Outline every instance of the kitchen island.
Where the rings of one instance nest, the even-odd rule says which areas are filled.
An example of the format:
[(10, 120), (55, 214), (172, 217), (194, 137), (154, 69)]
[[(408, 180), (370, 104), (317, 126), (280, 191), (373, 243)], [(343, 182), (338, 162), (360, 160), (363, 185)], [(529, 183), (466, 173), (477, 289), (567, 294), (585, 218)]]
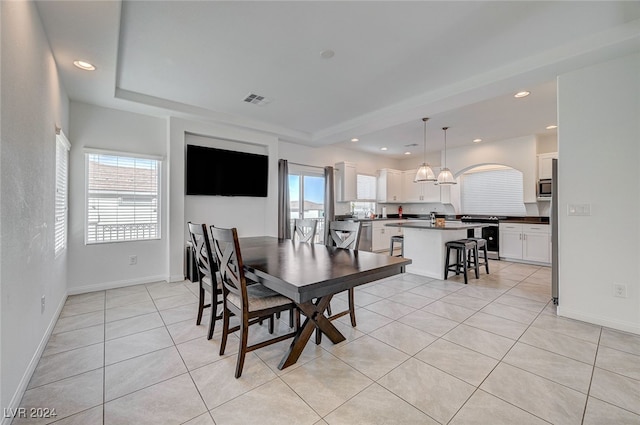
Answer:
[(387, 227), (398, 227), (403, 229), (404, 241), (404, 257), (412, 260), (412, 264), (405, 267), (407, 272), (438, 279), (444, 279), (444, 265), (446, 254), (445, 242), (467, 238), (467, 229), (483, 228), (488, 224), (480, 223), (463, 223), (455, 221), (446, 221), (443, 226), (438, 226), (425, 220), (409, 220), (404, 222), (386, 224)]

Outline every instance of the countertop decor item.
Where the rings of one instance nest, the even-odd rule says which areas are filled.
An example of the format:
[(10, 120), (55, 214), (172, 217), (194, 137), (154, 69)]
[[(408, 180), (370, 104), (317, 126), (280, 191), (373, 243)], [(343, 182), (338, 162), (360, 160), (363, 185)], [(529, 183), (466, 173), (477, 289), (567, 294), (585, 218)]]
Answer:
[(424, 123), (424, 161), (417, 171), (413, 182), (422, 183), (431, 182), (435, 182), (436, 178), (434, 172), (428, 164), (426, 158), (426, 124), (429, 118), (426, 117), (422, 119)]

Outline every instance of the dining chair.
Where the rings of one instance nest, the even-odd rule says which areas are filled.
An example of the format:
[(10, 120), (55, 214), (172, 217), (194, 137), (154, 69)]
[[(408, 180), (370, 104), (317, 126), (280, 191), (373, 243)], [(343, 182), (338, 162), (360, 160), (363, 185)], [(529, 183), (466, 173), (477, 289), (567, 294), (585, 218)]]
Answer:
[(296, 239), (300, 242), (306, 242), (313, 243), (316, 234), (317, 224), (317, 220), (311, 219), (294, 219), (294, 228), (293, 239), (296, 240)]
[[(358, 250), (361, 230), (361, 222), (351, 221), (333, 221), (329, 223), (329, 240), (325, 243), (330, 246), (335, 246), (339, 248)], [(334, 320), (349, 313), (352, 326), (356, 326), (354, 295), (354, 288), (348, 289), (348, 309), (334, 314), (333, 315), (329, 304), (327, 311), (329, 320)], [(320, 344), (321, 340), (321, 332), (316, 332), (316, 344)]]
[[(269, 319), (271, 328), (273, 325), (273, 317), (275, 313), (289, 310), (296, 307), (292, 300), (277, 293), (259, 283), (248, 285), (238, 239), (236, 228), (227, 229), (212, 227), (210, 229), (213, 242), (214, 257), (219, 269), (223, 288), (223, 326), (220, 350), (220, 355), (224, 354), (229, 333), (239, 330), (239, 348), (236, 366), (235, 378), (239, 378), (242, 373), (246, 353), (290, 338), (295, 337), (299, 323), (299, 315), (294, 331), (252, 344), (248, 346), (248, 331), (250, 326), (263, 320)], [(230, 328), (230, 315), (235, 315), (240, 321), (240, 325)]]
[[(206, 224), (196, 224), (188, 221), (189, 232), (192, 244), (193, 256), (196, 262), (199, 285), (199, 298), (198, 311), (196, 325), (200, 325), (204, 309), (211, 307), (211, 312), (207, 340), (212, 338), (215, 326), (215, 321), (222, 318), (222, 312), (217, 315), (217, 306), (222, 303), (222, 286), (218, 274), (218, 269), (213, 257), (211, 246)], [(205, 291), (209, 293), (211, 297), (211, 303), (205, 305)]]

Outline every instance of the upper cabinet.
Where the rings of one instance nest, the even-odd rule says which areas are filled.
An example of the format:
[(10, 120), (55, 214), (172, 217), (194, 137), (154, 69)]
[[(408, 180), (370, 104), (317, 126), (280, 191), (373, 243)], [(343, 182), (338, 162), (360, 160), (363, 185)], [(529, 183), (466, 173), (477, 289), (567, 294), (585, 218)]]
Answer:
[(431, 202), (429, 203), (437, 202), (441, 202), (440, 191), (440, 187), (431, 182), (423, 183), (415, 183), (414, 180), (417, 169), (404, 171), (402, 173), (402, 184), (403, 202), (412, 203)]
[(538, 179), (552, 179), (552, 159), (558, 159), (558, 152), (552, 152), (550, 153), (546, 153), (537, 155), (538, 159)]
[(377, 186), (377, 201), (383, 203), (403, 202), (402, 189), (402, 171), (391, 169), (382, 169), (378, 171)]
[(357, 197), (357, 179), (356, 164), (348, 162), (335, 163), (336, 175), (336, 201), (339, 202), (355, 201)]

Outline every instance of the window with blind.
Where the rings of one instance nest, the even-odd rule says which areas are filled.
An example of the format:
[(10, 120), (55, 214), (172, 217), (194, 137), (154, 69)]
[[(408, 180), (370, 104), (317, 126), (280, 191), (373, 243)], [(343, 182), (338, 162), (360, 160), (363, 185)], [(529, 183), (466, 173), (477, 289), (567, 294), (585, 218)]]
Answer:
[(85, 153), (87, 180), (87, 200), (85, 240), (87, 244), (156, 239), (160, 239), (160, 204), (159, 200), (160, 186), (160, 172), (161, 162), (158, 158), (130, 156), (122, 154), (95, 151)]
[(356, 192), (356, 196), (357, 200), (362, 201), (376, 201), (376, 188), (377, 178), (373, 176), (361, 174), (357, 174), (356, 185), (357, 183)]
[(361, 174), (357, 174), (356, 179), (356, 195), (357, 201), (352, 203), (352, 212), (357, 216), (367, 216), (374, 212), (375, 212), (376, 202), (375, 204), (376, 196), (376, 190), (377, 178), (373, 176)]
[(466, 172), (462, 177), (461, 194), (461, 210), (463, 214), (510, 215), (526, 215), (526, 210), (523, 200), (523, 176), (520, 171), (507, 167), (488, 169), (484, 168), (477, 171)]
[(55, 169), (56, 173), (55, 188), (54, 225), (54, 251), (56, 257), (65, 250), (67, 243), (68, 201), (68, 170), (70, 143), (61, 130), (56, 136), (56, 165)]

